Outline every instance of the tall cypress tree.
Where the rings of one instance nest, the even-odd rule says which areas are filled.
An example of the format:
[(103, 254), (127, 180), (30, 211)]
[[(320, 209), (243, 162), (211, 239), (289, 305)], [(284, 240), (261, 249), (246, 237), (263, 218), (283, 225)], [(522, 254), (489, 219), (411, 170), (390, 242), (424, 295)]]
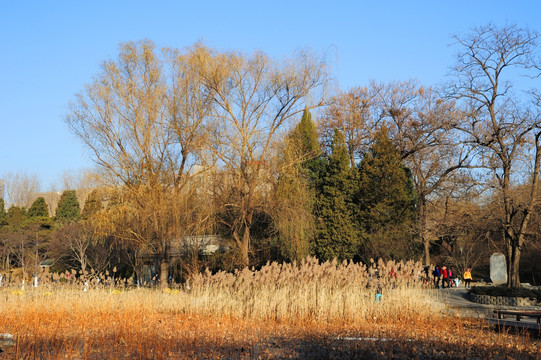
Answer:
[(60, 199), (58, 205), (56, 212), (56, 219), (61, 222), (77, 221), (81, 218), (79, 202), (75, 190), (65, 190), (62, 194)]
[(360, 234), (356, 227), (353, 215), (353, 199), (355, 179), (350, 163), (349, 156), (344, 137), (340, 131), (336, 129), (331, 148), (332, 153), (329, 157), (317, 187), (318, 191), (316, 212), (317, 216), (317, 237), (315, 247), (315, 252), (320, 260), (330, 260), (334, 258), (340, 261), (353, 258), (358, 252)]
[(311, 114), (309, 110), (305, 109), (302, 117), (300, 122), (297, 126), (294, 131), (294, 136), (298, 137), (301, 150), (302, 154), (306, 155), (308, 159), (312, 159), (317, 157), (321, 155), (321, 150), (315, 125), (315, 123), (313, 122)]
[(49, 215), (46, 200), (42, 197), (38, 197), (32, 204), (27, 213), (28, 217), (32, 218), (41, 217), (48, 217)]
[(359, 227), (363, 229), (369, 238), (364, 247), (364, 257), (382, 257), (400, 258), (413, 256), (413, 229), (416, 211), (415, 207), (416, 201), (415, 189), (410, 172), (403, 164), (399, 153), (390, 139), (386, 128), (382, 128), (375, 135), (374, 143), (370, 149), (363, 157), (359, 165), (359, 186), (357, 196), (357, 217), (359, 221)]
[(276, 188), (276, 195), (277, 209), (276, 224), (282, 256), (288, 260), (301, 260), (310, 254), (310, 249), (314, 236), (314, 218), (313, 213), (315, 196), (312, 181), (315, 176), (312, 172), (321, 157), (321, 151), (316, 130), (309, 111), (305, 110), (300, 121), (292, 132), (287, 137), (285, 147), (282, 153), (280, 176)]

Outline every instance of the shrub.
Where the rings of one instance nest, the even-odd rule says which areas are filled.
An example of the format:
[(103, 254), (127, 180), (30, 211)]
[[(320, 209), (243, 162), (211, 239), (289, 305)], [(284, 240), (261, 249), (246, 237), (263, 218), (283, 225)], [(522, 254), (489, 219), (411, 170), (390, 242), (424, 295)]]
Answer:
[(512, 297), (537, 298), (537, 301), (541, 301), (541, 290), (536, 290), (532, 289), (511, 287), (503, 286), (475, 286), (471, 288), (470, 293), (480, 295), (497, 296)]

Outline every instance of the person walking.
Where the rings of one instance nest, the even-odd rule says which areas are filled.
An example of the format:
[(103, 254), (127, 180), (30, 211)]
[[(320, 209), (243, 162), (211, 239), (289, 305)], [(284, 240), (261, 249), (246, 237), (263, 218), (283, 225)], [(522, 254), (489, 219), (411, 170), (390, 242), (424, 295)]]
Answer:
[(442, 275), (442, 287), (444, 290), (446, 284), (449, 288), (448, 277), (448, 273), (447, 268), (446, 266), (442, 266), (442, 271), (441, 269)]
[(466, 271), (465, 271), (463, 276), (464, 280), (464, 286), (469, 289), (472, 278), (471, 269), (469, 268), (468, 267)]
[(455, 286), (455, 284), (454, 280), (457, 276), (456, 272), (455, 274), (455, 270), (454, 266), (451, 266), (448, 270), (448, 275), (449, 287), (451, 287)]
[(434, 285), (436, 289), (439, 289), (439, 285), (441, 274), (440, 266), (436, 265), (434, 270), (433, 271), (433, 277)]

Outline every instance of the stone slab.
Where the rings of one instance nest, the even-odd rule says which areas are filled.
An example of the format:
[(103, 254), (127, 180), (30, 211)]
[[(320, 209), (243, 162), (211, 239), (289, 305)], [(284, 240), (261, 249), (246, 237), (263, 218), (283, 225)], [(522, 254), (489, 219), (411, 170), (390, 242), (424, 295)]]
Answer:
[(505, 255), (500, 253), (493, 253), (490, 258), (490, 277), (493, 284), (498, 285), (507, 283), (507, 268)]

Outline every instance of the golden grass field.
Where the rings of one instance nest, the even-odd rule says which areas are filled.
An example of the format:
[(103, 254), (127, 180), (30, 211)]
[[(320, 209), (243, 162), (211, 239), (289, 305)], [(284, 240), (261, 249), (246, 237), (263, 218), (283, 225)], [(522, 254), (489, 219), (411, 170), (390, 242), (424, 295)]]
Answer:
[[(16, 345), (4, 348), (0, 358), (27, 359), (199, 359), (351, 358), (368, 359), (535, 359), (541, 357), (539, 341), (525, 334), (514, 335), (496, 332), (480, 320), (449, 317), (443, 314), (431, 295), (434, 291), (423, 287), (418, 278), (420, 264), (378, 263), (379, 279), (374, 272), (375, 268), (354, 264), (318, 263), (312, 258), (297, 265), (269, 264), (258, 271), (246, 269), (235, 274), (201, 274), (191, 279), (188, 287), (163, 289), (95, 287), (85, 292), (81, 284), (48, 284), (24, 290), (9, 287), (0, 289), (0, 333), (13, 333)], [(382, 290), (383, 300), (377, 304), (374, 297), (378, 285)], [(391, 267), (398, 275), (389, 277)]]

